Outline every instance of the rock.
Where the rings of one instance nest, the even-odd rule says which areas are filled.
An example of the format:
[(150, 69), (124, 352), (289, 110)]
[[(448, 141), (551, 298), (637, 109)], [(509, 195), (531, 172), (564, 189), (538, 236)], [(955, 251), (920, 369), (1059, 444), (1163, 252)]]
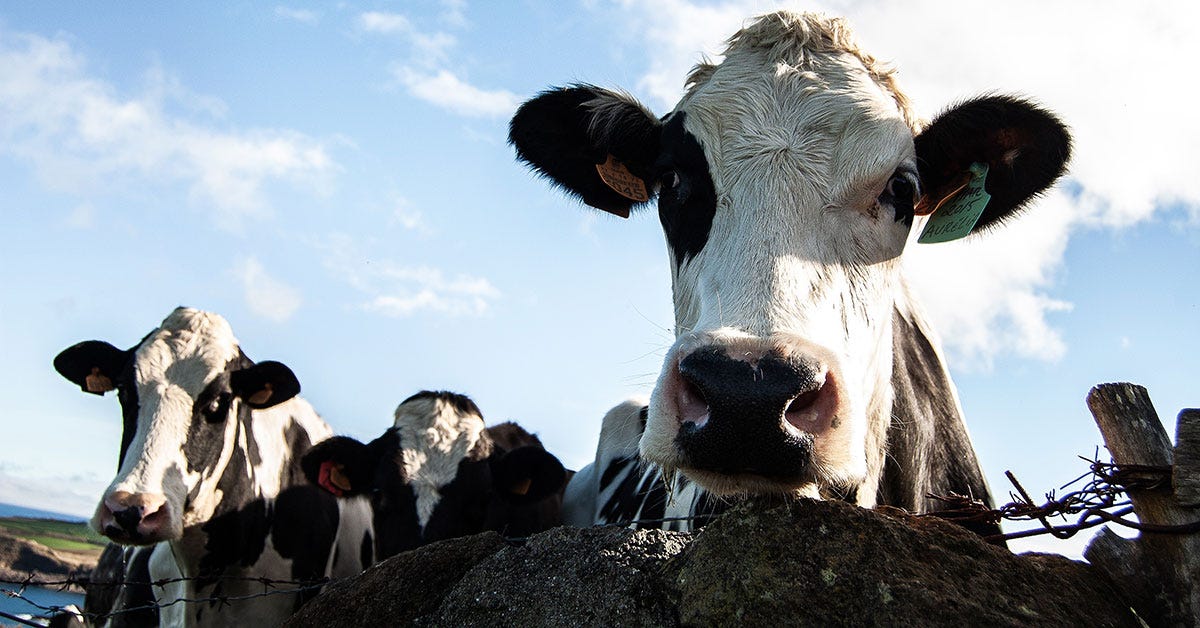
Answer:
[(330, 587), (293, 617), (289, 625), (400, 625), (644, 626), (761, 624), (828, 625), (977, 625), (1000, 626), (1059, 625), (1138, 626), (1138, 621), (1120, 595), (1090, 565), (1051, 555), (1017, 555), (983, 542), (957, 526), (930, 518), (916, 518), (892, 509), (866, 510), (842, 503), (804, 501), (776, 507), (738, 505), (695, 535), (649, 530), (560, 528), (533, 536), (522, 546), (507, 545), (494, 533), (441, 542), (400, 555)]
[(44, 580), (49, 579), (58, 580), (73, 575), (87, 575), (95, 564), (96, 556), (71, 552), (56, 551), (35, 541), (10, 535), (0, 532), (0, 578), (11, 580), (22, 580), (32, 575), (38, 579)]

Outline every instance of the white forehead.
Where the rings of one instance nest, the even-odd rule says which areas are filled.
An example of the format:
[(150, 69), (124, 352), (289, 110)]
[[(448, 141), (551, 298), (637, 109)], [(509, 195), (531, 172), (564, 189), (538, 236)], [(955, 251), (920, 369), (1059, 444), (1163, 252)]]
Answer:
[(198, 395), (213, 376), (224, 371), (228, 363), (239, 356), (239, 345), (228, 322), (219, 315), (187, 308), (177, 308), (163, 321), (162, 325), (148, 336), (137, 349), (135, 361), (137, 383), (139, 388), (147, 386), (158, 388), (172, 386), (180, 388), (193, 396)]
[(685, 125), (704, 147), (718, 191), (742, 185), (744, 176), (760, 180), (767, 171), (780, 187), (832, 206), (855, 200), (847, 197), (879, 189), (899, 163), (912, 155), (912, 135), (919, 123), (893, 79), (892, 71), (862, 50), (842, 20), (811, 14), (776, 13), (761, 18), (732, 37), (720, 65), (701, 64), (688, 76), (689, 90), (675, 109), (687, 113)]

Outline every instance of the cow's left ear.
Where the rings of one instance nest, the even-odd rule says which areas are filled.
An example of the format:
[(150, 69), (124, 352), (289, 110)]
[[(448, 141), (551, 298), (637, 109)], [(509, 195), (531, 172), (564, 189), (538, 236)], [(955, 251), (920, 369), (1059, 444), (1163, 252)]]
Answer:
[(563, 487), (567, 478), (565, 469), (558, 459), (541, 447), (533, 446), (523, 446), (510, 451), (492, 460), (491, 467), (493, 488), (500, 498), (511, 503), (520, 504), (534, 503), (560, 491)]
[(1071, 150), (1071, 138), (1064, 124), (1052, 113), (1031, 102), (1011, 96), (991, 95), (963, 102), (941, 113), (914, 141), (924, 196), (919, 203), (929, 211), (956, 195), (975, 173), (983, 171), (976, 164), (987, 166), (984, 189), (991, 197), (975, 225), (975, 233), (997, 224), (1016, 214), (1024, 204), (1047, 188), (1064, 173)]
[(115, 389), (115, 381), (132, 358), (133, 350), (123, 351), (106, 342), (95, 340), (78, 343), (60, 352), (53, 361), (56, 371), (66, 379), (80, 386), (82, 391), (102, 396), (106, 392)]
[(233, 394), (241, 399), (253, 409), (264, 409), (282, 403), (298, 395), (300, 391), (300, 384), (291, 369), (282, 363), (271, 361), (265, 361), (245, 368), (233, 371), (230, 375), (230, 383)]

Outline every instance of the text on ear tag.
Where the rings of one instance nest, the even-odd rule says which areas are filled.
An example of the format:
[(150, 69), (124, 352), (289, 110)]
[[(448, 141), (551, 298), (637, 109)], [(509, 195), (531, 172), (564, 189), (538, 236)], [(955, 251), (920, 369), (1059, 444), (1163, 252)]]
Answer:
[(605, 162), (595, 166), (600, 177), (608, 186), (619, 194), (633, 201), (644, 202), (650, 199), (644, 182), (628, 170), (625, 165), (618, 161), (610, 154)]
[(269, 401), (273, 394), (272, 384), (266, 382), (263, 389), (250, 396), (247, 400), (251, 405), (263, 405)]
[(95, 393), (102, 393), (110, 391), (114, 389), (111, 379), (101, 373), (98, 367), (93, 367), (90, 374), (85, 377), (85, 386), (88, 392)]
[(970, 178), (960, 191), (940, 203), (932, 213), (918, 239), (918, 243), (938, 243), (956, 240), (964, 237), (972, 231), (990, 200), (990, 196), (984, 188), (989, 165), (981, 163), (973, 163), (970, 167)]

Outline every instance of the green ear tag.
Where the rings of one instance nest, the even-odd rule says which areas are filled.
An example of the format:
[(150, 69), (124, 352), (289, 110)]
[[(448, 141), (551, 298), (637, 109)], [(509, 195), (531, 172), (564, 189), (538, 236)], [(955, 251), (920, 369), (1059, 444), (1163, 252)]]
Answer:
[(971, 177), (966, 186), (951, 199), (945, 202), (931, 215), (918, 239), (918, 243), (938, 243), (951, 241), (962, 238), (969, 234), (975, 226), (990, 199), (990, 195), (985, 190), (985, 182), (989, 165), (981, 163), (973, 163), (970, 167)]

